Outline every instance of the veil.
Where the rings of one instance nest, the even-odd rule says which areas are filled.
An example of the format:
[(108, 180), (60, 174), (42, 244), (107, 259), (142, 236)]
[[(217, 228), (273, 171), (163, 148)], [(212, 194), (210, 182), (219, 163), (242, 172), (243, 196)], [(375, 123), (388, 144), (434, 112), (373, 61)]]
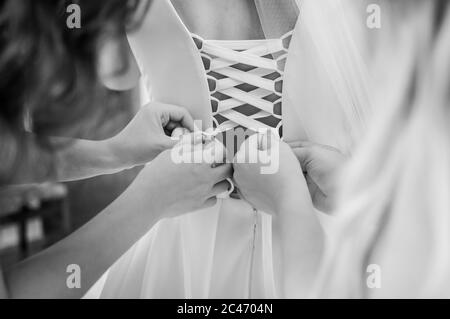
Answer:
[[(393, 26), (385, 29), (378, 43), (377, 61), (383, 64), (384, 69), (396, 69), (388, 78), (384, 73), (376, 88), (379, 93), (375, 101), (376, 113), (365, 143), (356, 153), (345, 173), (346, 183), (341, 186), (340, 224), (330, 239), (328, 248), (325, 253), (315, 288), (311, 297), (336, 298), (350, 297), (355, 298), (449, 298), (450, 238), (450, 208), (449, 191), (450, 187), (449, 99), (450, 77), (447, 71), (450, 66), (450, 5), (445, 12), (437, 2), (405, 1), (394, 1), (384, 21)], [(383, 283), (380, 289), (369, 289), (366, 283), (368, 276), (367, 266), (375, 264), (382, 268)], [(439, 10), (443, 20), (439, 30), (435, 12)]]
[(267, 39), (273, 38), (277, 38), (293, 30), (294, 30), (299, 14), (299, 8), (297, 5), (295, 0), (281, 0), (275, 1), (259, 0), (255, 0), (255, 4), (259, 17), (264, 34)]
[[(363, 51), (356, 43), (358, 25), (351, 25), (357, 20), (352, 16), (353, 11), (347, 0), (283, 0), (279, 1), (255, 0), (263, 30), (267, 38), (277, 37), (291, 30), (300, 34), (299, 41), (291, 44), (288, 71), (285, 75), (285, 89), (294, 101), (302, 101), (307, 103), (296, 103), (292, 106), (295, 110), (309, 140), (334, 146), (345, 152), (351, 152), (355, 145), (362, 137), (365, 131), (367, 119), (370, 114), (369, 78), (368, 71), (361, 53)], [(328, 88), (333, 92), (321, 92), (329, 98), (323, 103), (313, 103), (317, 98), (318, 92), (309, 92), (299, 89), (300, 82), (305, 84), (309, 81), (328, 82)], [(315, 61), (315, 69), (306, 69), (310, 59)], [(335, 100), (336, 108), (330, 109), (328, 104)], [(322, 133), (318, 133), (317, 127), (321, 127)], [(313, 94), (309, 99), (305, 96), (309, 94)], [(308, 56), (304, 56), (306, 51), (310, 52)], [(308, 121), (302, 120), (306, 116)], [(318, 73), (322, 74), (320, 79)]]

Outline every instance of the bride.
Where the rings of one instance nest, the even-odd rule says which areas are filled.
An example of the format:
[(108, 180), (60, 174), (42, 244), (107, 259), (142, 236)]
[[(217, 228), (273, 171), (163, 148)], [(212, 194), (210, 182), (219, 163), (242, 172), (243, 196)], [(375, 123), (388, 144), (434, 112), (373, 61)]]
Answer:
[[(350, 18), (345, 12), (343, 2), (332, 0), (277, 1), (261, 0), (205, 1), (160, 0), (152, 2), (142, 27), (127, 38), (141, 74), (143, 98), (184, 106), (195, 119), (201, 120), (203, 131), (212, 127), (233, 156), (240, 146), (230, 148), (227, 132), (244, 127), (249, 135), (261, 129), (270, 129), (277, 138), (287, 141), (307, 140), (331, 146), (348, 155), (362, 134), (366, 110), (369, 106), (364, 65), (350, 33)], [(189, 215), (160, 222), (117, 262), (85, 297), (124, 298), (277, 298), (305, 296), (311, 284), (310, 269), (320, 257), (323, 227), (327, 225), (325, 217), (320, 212), (312, 210), (311, 198), (299, 198), (298, 209), (306, 213), (299, 218), (283, 213), (281, 206), (268, 205), (261, 211), (246, 201), (245, 196), (235, 192), (211, 209), (194, 212)], [(299, 182), (285, 190), (291, 193), (306, 187), (300, 166), (287, 145), (281, 142), (280, 170), (272, 176), (267, 175), (267, 183), (273, 187), (266, 195), (283, 203), (282, 191), (276, 188), (283, 175), (294, 174)], [(235, 177), (238, 186), (244, 175), (238, 176), (243, 167), (237, 163)], [(255, 142), (255, 137), (250, 137), (240, 150)], [(241, 143), (246, 136), (237, 136)], [(300, 260), (304, 267), (296, 267)], [(299, 224), (303, 231), (298, 234)]]

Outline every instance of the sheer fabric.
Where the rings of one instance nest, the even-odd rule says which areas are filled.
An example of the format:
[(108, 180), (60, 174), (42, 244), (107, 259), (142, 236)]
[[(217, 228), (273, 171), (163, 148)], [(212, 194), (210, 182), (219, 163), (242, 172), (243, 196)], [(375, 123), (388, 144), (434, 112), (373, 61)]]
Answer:
[(295, 30), (285, 75), (285, 99), (284, 104), (289, 103), (300, 121), (308, 140), (333, 146), (345, 152), (350, 152), (364, 134), (367, 120), (370, 115), (371, 101), (368, 88), (370, 81), (365, 63), (361, 55), (361, 48), (355, 43), (352, 30), (359, 29), (364, 26), (349, 24), (356, 21), (346, 9), (350, 0), (323, 0), (319, 1), (309, 0), (297, 0), (300, 10), (299, 23)]
[(255, 5), (257, 9), (260, 21), (266, 38), (269, 39), (277, 38), (291, 31), (295, 28), (299, 15), (299, 7), (295, 0), (280, 0), (276, 1), (260, 0), (255, 0)]

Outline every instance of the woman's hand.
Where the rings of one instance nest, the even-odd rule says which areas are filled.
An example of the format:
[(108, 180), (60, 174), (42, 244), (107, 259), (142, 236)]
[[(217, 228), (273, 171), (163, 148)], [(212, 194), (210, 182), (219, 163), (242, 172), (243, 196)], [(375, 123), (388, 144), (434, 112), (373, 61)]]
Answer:
[(152, 102), (142, 108), (125, 128), (117, 135), (108, 141), (114, 155), (124, 167), (131, 167), (147, 163), (151, 161), (162, 152), (173, 147), (177, 142), (170, 138), (172, 132), (175, 128), (180, 127), (192, 132), (194, 129), (194, 121), (186, 109), (174, 105)]
[[(289, 146), (271, 134), (267, 135), (270, 146), (267, 150), (261, 150), (259, 144), (257, 135), (251, 136), (241, 147), (235, 158), (234, 169), (234, 180), (244, 198), (248, 201), (256, 208), (265, 212), (276, 215), (288, 203), (292, 203), (292, 199), (310, 201), (308, 191), (300, 164)], [(276, 164), (279, 168), (272, 174), (263, 174), (263, 166), (270, 161), (271, 165)], [(253, 157), (257, 163), (250, 163), (248, 159)]]
[[(315, 212), (300, 164), (292, 150), (287, 144), (272, 137), (269, 148), (271, 161), (278, 161), (279, 169), (273, 174), (261, 174), (266, 151), (258, 150), (257, 137), (251, 137), (241, 148), (237, 155), (234, 178), (238, 187), (245, 198), (256, 208), (272, 215), (273, 245), (274, 260), (278, 261), (274, 265), (275, 284), (277, 289), (277, 294), (282, 298), (305, 298), (314, 280), (316, 271), (319, 264), (322, 251), (324, 235), (317, 216)], [(242, 159), (253, 152), (258, 154), (258, 160), (256, 164), (243, 164)]]
[[(63, 240), (37, 255), (11, 267), (5, 275), (5, 280), (11, 298), (81, 298), (84, 294), (113, 263), (163, 218), (178, 216), (214, 204), (216, 195), (227, 191), (228, 183), (220, 183), (226, 178), (231, 176), (231, 165), (225, 165), (212, 168), (210, 164), (204, 163), (192, 164), (173, 161), (172, 151), (164, 151), (152, 162), (145, 167), (124, 193), (89, 222)], [(67, 289), (67, 265), (76, 263), (82, 270), (80, 289)], [(203, 152), (199, 147), (193, 148), (192, 152)], [(211, 152), (211, 148), (206, 148), (204, 152)]]
[(300, 163), (306, 178), (307, 184), (315, 207), (323, 212), (329, 212), (333, 210), (335, 202), (336, 192), (336, 176), (338, 171), (346, 161), (344, 154), (337, 149), (329, 146), (317, 144), (309, 142), (295, 142), (289, 143)]
[[(148, 163), (163, 151), (172, 148), (177, 142), (169, 137), (174, 128), (182, 128), (190, 132), (194, 130), (194, 122), (187, 110), (177, 106), (153, 102), (141, 108), (140, 110), (127, 126), (117, 135), (107, 140), (97, 141), (53, 137), (52, 142), (69, 145), (54, 154), (54, 176), (45, 176), (27, 171), (16, 178), (15, 183), (37, 183), (45, 181), (49, 178), (54, 181), (71, 181), (89, 178), (100, 175), (113, 174), (137, 166)], [(28, 138), (33, 139), (34, 137), (31, 133)], [(36, 168), (32, 167), (35, 173)]]
[[(127, 191), (135, 196), (140, 197), (136, 200), (144, 205), (153, 205), (159, 213), (158, 219), (173, 217), (215, 205), (217, 201), (217, 196), (226, 192), (230, 186), (226, 179), (232, 176), (232, 164), (222, 164), (224, 159), (224, 152), (215, 151), (216, 148), (202, 144), (202, 139), (184, 138), (174, 149), (163, 152), (144, 168)], [(188, 160), (196, 158), (203, 159), (196, 162)], [(182, 143), (194, 143), (187, 147)], [(212, 162), (218, 163), (213, 166)], [(183, 156), (179, 156), (181, 151)]]

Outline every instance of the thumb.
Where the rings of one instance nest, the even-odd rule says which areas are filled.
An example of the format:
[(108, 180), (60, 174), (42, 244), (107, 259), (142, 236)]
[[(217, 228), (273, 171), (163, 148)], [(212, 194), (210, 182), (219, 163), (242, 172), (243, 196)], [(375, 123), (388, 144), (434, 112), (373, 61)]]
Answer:
[(170, 137), (164, 134), (161, 134), (160, 139), (160, 144), (164, 151), (172, 148), (179, 143), (179, 139)]
[(276, 136), (272, 130), (268, 130), (263, 133), (258, 133), (258, 149), (261, 151), (269, 151), (273, 148), (271, 147), (277, 146), (280, 142), (280, 138)]
[(171, 122), (179, 123), (182, 127), (192, 132), (195, 128), (194, 121), (192, 117), (189, 112), (185, 109), (181, 107), (173, 105), (165, 105), (163, 116), (166, 120), (166, 123), (163, 123), (163, 127)]

